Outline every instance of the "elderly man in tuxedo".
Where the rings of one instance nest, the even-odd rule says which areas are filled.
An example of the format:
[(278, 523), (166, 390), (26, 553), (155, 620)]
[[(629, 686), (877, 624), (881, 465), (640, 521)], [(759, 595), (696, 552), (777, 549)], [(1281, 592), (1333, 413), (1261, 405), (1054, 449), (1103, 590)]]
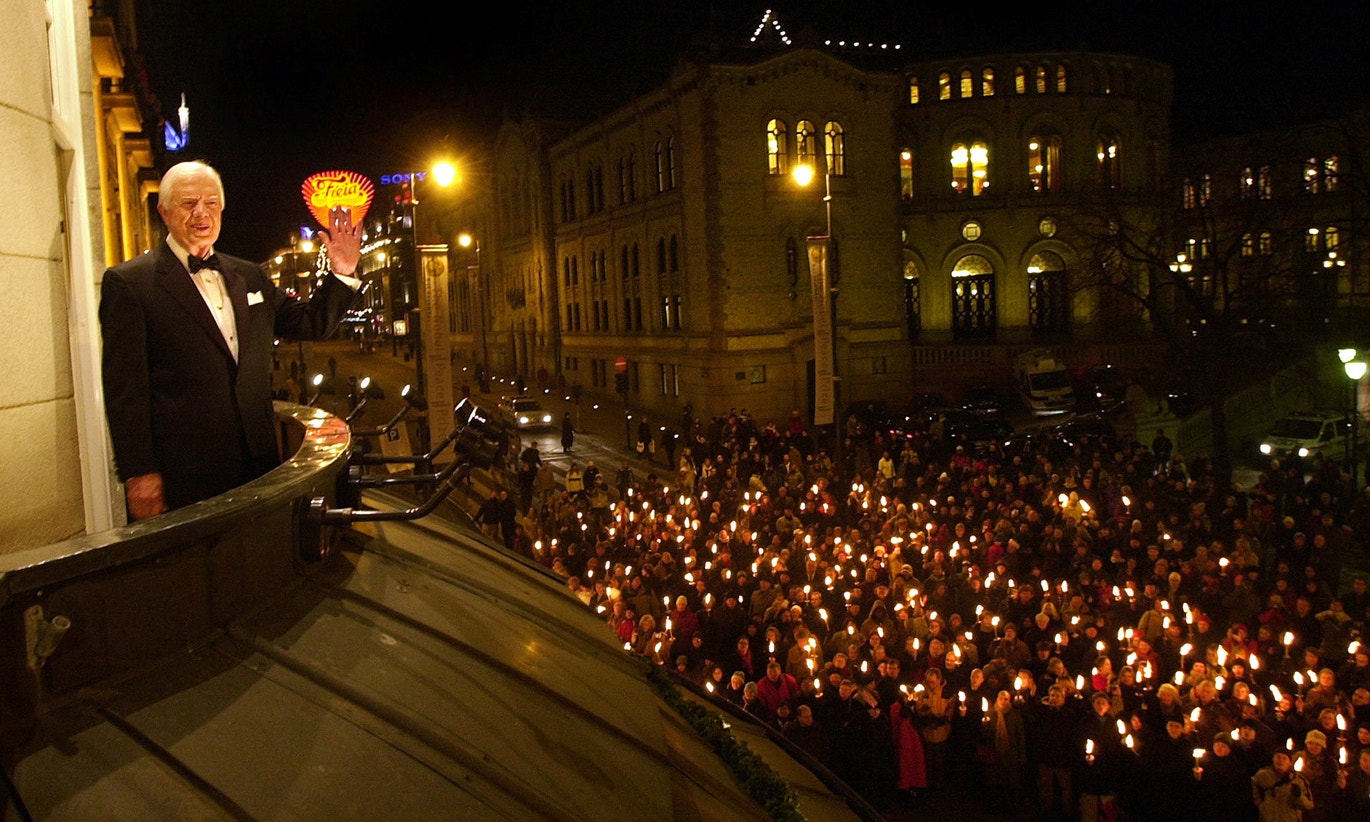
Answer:
[(165, 244), (105, 272), (99, 313), (102, 328), (105, 405), (119, 478), (124, 482), (130, 520), (139, 520), (219, 494), (265, 473), (280, 463), (270, 384), (271, 356), (275, 338), (322, 339), (332, 331), (355, 300), (359, 281), (354, 277), (360, 256), (360, 230), (346, 210), (335, 210), (321, 236), (333, 268), (307, 302), (286, 295), (254, 262), (214, 253), (225, 203), (222, 181), (213, 167), (199, 161), (175, 164), (162, 178), (158, 210), (170, 234)]

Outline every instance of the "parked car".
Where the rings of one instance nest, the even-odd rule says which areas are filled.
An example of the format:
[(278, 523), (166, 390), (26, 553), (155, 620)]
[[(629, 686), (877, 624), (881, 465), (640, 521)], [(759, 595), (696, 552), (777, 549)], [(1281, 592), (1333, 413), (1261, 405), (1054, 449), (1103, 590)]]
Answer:
[(551, 428), (553, 421), (553, 416), (550, 411), (545, 410), (538, 401), (529, 397), (520, 396), (501, 402), (499, 406), (501, 413), (509, 423), (519, 429), (524, 430)]
[(1123, 404), (1130, 381), (1120, 368), (1109, 364), (1093, 364), (1084, 369), (1077, 382), (1075, 390), (1077, 401), (1077, 409), (1081, 411), (1091, 411), (1111, 409)]
[(1013, 425), (1001, 417), (989, 416), (968, 411), (961, 410), (949, 414), (944, 425), (944, 439), (955, 445), (963, 445), (972, 451), (981, 451), (994, 442), (1002, 443), (1015, 434)]
[(1191, 392), (1182, 386), (1173, 385), (1165, 390), (1166, 407), (1171, 414), (1182, 418), (1194, 414), (1198, 409), (1197, 401)]
[(990, 385), (977, 385), (966, 389), (962, 396), (960, 408), (982, 416), (998, 416), (1008, 413), (1010, 400), (997, 388)]
[(1106, 418), (1095, 416), (1084, 416), (1075, 418), (1054, 426), (1050, 430), (1051, 438), (1065, 447), (1072, 450), (1077, 447), (1109, 453), (1118, 448), (1119, 442), (1116, 431), (1111, 423)]

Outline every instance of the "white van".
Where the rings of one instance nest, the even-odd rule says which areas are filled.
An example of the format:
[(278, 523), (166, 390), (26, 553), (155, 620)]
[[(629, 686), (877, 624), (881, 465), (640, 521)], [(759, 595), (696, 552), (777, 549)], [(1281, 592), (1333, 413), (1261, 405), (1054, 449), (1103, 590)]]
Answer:
[[(1318, 467), (1326, 460), (1341, 461), (1347, 456), (1353, 423), (1347, 414), (1327, 411), (1293, 413), (1277, 421), (1260, 445), (1260, 451), (1263, 455), (1274, 458), (1286, 458), (1297, 456)], [(1364, 432), (1360, 431), (1359, 439), (1364, 440)]]
[(1064, 363), (1058, 360), (1046, 349), (1036, 349), (1019, 354), (1014, 363), (1015, 381), (1024, 404), (1035, 417), (1067, 413), (1075, 410), (1076, 400), (1070, 375)]

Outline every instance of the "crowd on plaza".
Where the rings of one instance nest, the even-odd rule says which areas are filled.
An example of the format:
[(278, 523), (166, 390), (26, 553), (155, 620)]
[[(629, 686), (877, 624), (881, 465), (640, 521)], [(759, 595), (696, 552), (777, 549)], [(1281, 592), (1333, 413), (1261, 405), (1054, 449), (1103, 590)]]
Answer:
[(1016, 448), (955, 446), (935, 422), (897, 435), (847, 419), (840, 463), (816, 445), (796, 414), (783, 424), (761, 424), (741, 410), (707, 420), (686, 418), (673, 445), (645, 476), (626, 462), (611, 469), (573, 460), (563, 485), (551, 483), (535, 447), (521, 449), (515, 468), (525, 525), (504, 519), (506, 544), (561, 574), (574, 594), (603, 615), (625, 647), (671, 669), (775, 728), (880, 809), (936, 794), (959, 796), (1004, 814), (1063, 819), (1370, 820), (1370, 645), (1360, 644), (1370, 602), (1366, 578), (1342, 571), (1342, 561), (1370, 541), (1370, 492), (1360, 493), (1334, 463), (1314, 472), (1274, 462), (1249, 489), (1218, 482), (1207, 459), (1175, 453), (1165, 460), (1136, 442), (1076, 444), (1029, 439)]

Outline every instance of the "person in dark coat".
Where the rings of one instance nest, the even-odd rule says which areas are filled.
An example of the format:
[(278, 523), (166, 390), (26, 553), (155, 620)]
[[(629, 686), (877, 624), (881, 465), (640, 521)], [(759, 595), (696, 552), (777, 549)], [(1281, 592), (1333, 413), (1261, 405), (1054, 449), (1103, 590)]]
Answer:
[(812, 706), (805, 704), (799, 704), (794, 711), (794, 719), (783, 728), (783, 735), (825, 767), (831, 768), (831, 742), (826, 729), (815, 721)]
[(1148, 819), (1181, 820), (1195, 819), (1197, 787), (1194, 771), (1195, 760), (1193, 755), (1196, 745), (1183, 720), (1167, 720), (1165, 733), (1157, 736), (1152, 744), (1142, 751), (1140, 773), (1145, 781), (1139, 808), (1140, 817)]
[(1090, 708), (1085, 717), (1079, 721), (1074, 739), (1074, 749), (1080, 754), (1075, 760), (1074, 787), (1079, 797), (1080, 817), (1085, 822), (1112, 817), (1118, 804), (1121, 778), (1129, 754), (1124, 745), (1124, 736), (1117, 732), (1117, 719), (1110, 712), (1110, 698), (1106, 692), (1097, 691), (1092, 695)]
[(1204, 820), (1215, 819), (1227, 819), (1233, 822), (1253, 822), (1258, 818), (1255, 807), (1251, 800), (1251, 777), (1254, 773), (1248, 773), (1246, 763), (1235, 755), (1229, 735), (1217, 734), (1213, 739), (1210, 749), (1196, 764), (1195, 775), (1198, 781), (1197, 789), (1196, 818)]
[(563, 447), (563, 453), (570, 453), (574, 444), (575, 434), (575, 428), (569, 411), (564, 412), (561, 424), (561, 443)]
[(637, 453), (649, 461), (652, 461), (655, 450), (655, 445), (652, 434), (651, 426), (645, 414), (640, 420), (637, 429)]

